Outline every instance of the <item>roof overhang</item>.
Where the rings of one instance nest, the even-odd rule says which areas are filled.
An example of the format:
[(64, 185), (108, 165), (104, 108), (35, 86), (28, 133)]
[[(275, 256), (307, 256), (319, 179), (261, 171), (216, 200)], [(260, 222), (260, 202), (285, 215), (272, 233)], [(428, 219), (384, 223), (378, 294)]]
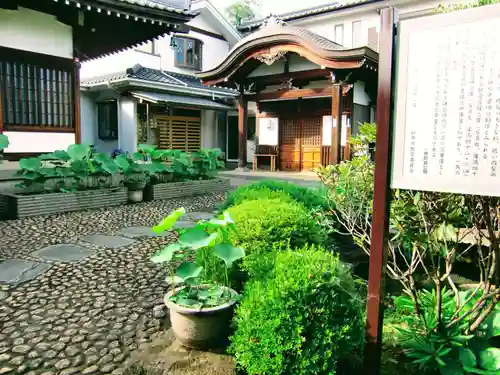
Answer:
[(105, 56), (145, 42), (171, 32), (189, 32), (186, 22), (196, 16), (196, 13), (180, 9), (161, 6), (157, 3), (149, 1), (121, 0), (1, 0), (0, 8), (15, 9), (22, 7), (31, 9), (56, 16), (59, 22), (69, 25), (73, 30), (73, 40), (76, 57), (83, 61)]
[(209, 88), (185, 87), (180, 87), (182, 86), (158, 82), (154, 82), (133, 78), (126, 77), (124, 78), (112, 79), (107, 81), (92, 83), (81, 83), (81, 87), (89, 91), (101, 91), (111, 88), (122, 91), (128, 90), (132, 87), (135, 88), (166, 91), (177, 94), (184, 95), (193, 95), (211, 98), (212, 99), (231, 99), (237, 96), (237, 92), (232, 92), (228, 90), (220, 91)]
[(234, 107), (211, 100), (200, 98), (163, 93), (143, 91), (134, 91), (129, 94), (138, 99), (157, 104), (170, 104), (184, 106), (194, 108), (199, 108), (223, 111), (230, 111), (234, 109)]
[(352, 49), (324, 49), (321, 44), (313, 40), (292, 34), (275, 34), (249, 40), (235, 47), (228, 55), (223, 62), (213, 69), (196, 75), (206, 84), (211, 85), (218, 84), (234, 80), (239, 70), (248, 62), (255, 59), (260, 60), (262, 56), (279, 56), (289, 52), (295, 53), (305, 58), (323, 68), (334, 69), (357, 69), (366, 65), (376, 67), (378, 64), (378, 54), (374, 51), (367, 47)]

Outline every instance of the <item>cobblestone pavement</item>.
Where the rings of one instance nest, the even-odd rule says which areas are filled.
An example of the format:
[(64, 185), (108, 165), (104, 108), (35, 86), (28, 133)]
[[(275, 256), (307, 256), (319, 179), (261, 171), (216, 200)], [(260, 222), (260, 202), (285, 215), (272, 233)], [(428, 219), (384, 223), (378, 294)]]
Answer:
[(201, 197), (145, 203), (95, 211), (25, 219), (0, 223), (0, 374), (54, 375), (91, 374), (121, 374), (125, 362), (133, 351), (149, 342), (156, 333), (165, 329), (168, 321), (162, 300), (167, 288), (164, 270), (147, 259), (156, 250), (173, 239), (174, 233), (156, 237), (151, 235), (148, 228), (155, 224), (173, 209), (183, 206), (189, 212), (201, 211), (205, 213), (192, 213), (181, 225), (185, 227), (210, 211), (212, 207), (224, 198), (219, 193)]

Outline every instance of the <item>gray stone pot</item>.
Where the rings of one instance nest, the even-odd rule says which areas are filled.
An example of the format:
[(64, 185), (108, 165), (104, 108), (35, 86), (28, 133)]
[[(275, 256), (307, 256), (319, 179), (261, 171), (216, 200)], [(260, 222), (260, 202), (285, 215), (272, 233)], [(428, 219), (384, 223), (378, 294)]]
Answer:
[[(170, 318), (173, 332), (178, 340), (186, 347), (197, 349), (207, 349), (220, 348), (227, 345), (230, 332), (230, 327), (236, 301), (233, 300), (223, 305), (217, 307), (200, 309), (180, 306), (170, 301), (169, 298), (173, 293), (172, 289), (166, 295), (164, 301), (170, 312)], [(239, 294), (231, 288), (223, 287), (236, 297)], [(177, 291), (182, 290), (183, 287), (175, 289)]]
[(139, 203), (143, 201), (143, 190), (128, 190), (128, 194), (127, 192), (128, 197), (128, 201), (134, 203)]

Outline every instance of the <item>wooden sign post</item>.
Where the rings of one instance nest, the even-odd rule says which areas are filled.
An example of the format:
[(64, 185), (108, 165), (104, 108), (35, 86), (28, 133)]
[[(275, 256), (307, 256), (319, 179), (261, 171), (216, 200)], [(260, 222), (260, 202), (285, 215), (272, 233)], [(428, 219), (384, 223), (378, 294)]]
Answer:
[(380, 365), (382, 338), (383, 312), (382, 300), (384, 292), (383, 288), (387, 255), (390, 195), (391, 149), (392, 94), (394, 32), (395, 26), (395, 9), (391, 7), (381, 10), (381, 25), (379, 55), (379, 72), (376, 119), (377, 128), (374, 179), (374, 191), (373, 210), (368, 289), (366, 336), (366, 341), (364, 355), (364, 375), (378, 375), (380, 371)]
[(467, 10), (415, 18), (396, 22), (397, 14), (393, 8), (382, 9), (379, 55), (379, 79), (376, 120), (377, 128), (374, 180), (374, 192), (368, 289), (366, 341), (364, 361), (364, 375), (378, 375), (380, 370), (383, 318), (382, 302), (388, 241), (391, 188), (495, 196), (500, 195), (500, 45), (494, 35), (500, 23), (500, 5), (490, 5)]

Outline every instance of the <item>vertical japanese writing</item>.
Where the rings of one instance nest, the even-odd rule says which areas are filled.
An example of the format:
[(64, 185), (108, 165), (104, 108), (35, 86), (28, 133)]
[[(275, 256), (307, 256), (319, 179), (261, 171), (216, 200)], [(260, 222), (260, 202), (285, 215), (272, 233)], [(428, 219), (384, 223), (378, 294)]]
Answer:
[(467, 55), (468, 52), (463, 42), (463, 35), (459, 35), (459, 38), (456, 43), (456, 48), (462, 52), (459, 55), (459, 61), (458, 66), (461, 65), (460, 76), (460, 89), (459, 100), (458, 123), (456, 147), (455, 175), (459, 177), (462, 173), (462, 163), (461, 156), (463, 151), (464, 139), (464, 125), (465, 121), (466, 89), (467, 73), (469, 69)]
[(444, 165), (446, 146), (446, 132), (448, 117), (448, 104), (449, 82), (449, 76), (450, 54), (451, 52), (450, 37), (448, 34), (446, 40), (445, 38), (444, 53), (443, 65), (444, 74), (442, 86), (442, 99), (440, 103), (441, 107), (441, 117), (439, 145), (439, 174), (442, 175), (444, 170)]
[(413, 174), (415, 171), (415, 159), (416, 139), (416, 131), (412, 131), (411, 134), (410, 156), (410, 161), (409, 170), (410, 174)]

